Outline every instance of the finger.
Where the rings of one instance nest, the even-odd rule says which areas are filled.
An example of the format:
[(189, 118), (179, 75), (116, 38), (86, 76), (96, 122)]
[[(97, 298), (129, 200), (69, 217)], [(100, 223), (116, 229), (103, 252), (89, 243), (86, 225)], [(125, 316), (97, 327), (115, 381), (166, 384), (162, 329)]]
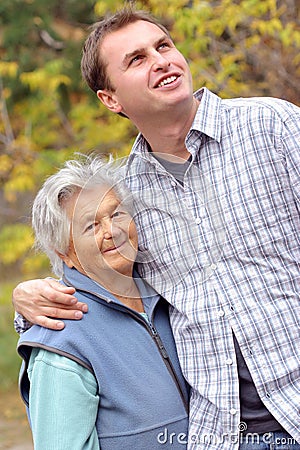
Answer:
[[(35, 319), (35, 323), (43, 327), (54, 330), (61, 330), (65, 327), (65, 323), (61, 320), (55, 320), (54, 317), (57, 317), (58, 311), (60, 312), (62, 311), (57, 309), (53, 308), (49, 312), (49, 316), (37, 316)], [(83, 313), (79, 311), (75, 311), (71, 310), (72, 311), (65, 310), (63, 315), (64, 316), (59, 319), (79, 320), (83, 317)]]
[(36, 305), (42, 305), (56, 303), (63, 305), (75, 305), (78, 301), (74, 295), (71, 295), (75, 292), (74, 288), (64, 287), (54, 280), (41, 280), (37, 279), (23, 282), (17, 285), (13, 291), (12, 300), (15, 308), (19, 313), (18, 308), (21, 308), (30, 302)]
[(36, 308), (38, 307), (40, 311), (44, 312), (46, 316), (45, 310), (50, 308), (54, 309), (58, 311), (57, 317), (61, 317), (62, 312), (68, 310), (73, 312), (80, 311), (84, 313), (88, 312), (88, 305), (82, 302), (78, 302), (78, 300), (76, 297), (76, 302), (74, 305), (70, 299), (66, 304), (65, 295), (62, 300), (57, 298), (55, 300), (48, 297), (40, 297), (40, 299), (35, 301)]
[(44, 304), (54, 303), (58, 304), (62, 307), (68, 306), (72, 306), (74, 307), (78, 302), (78, 300), (74, 295), (60, 291), (55, 289), (51, 286), (49, 285), (45, 285), (40, 293), (39, 298), (40, 301)]
[(74, 305), (72, 306), (78, 308), (76, 309), (78, 310), (84, 312), (82, 313), (87, 313), (88, 311), (88, 305), (86, 303), (78, 302), (77, 303), (75, 306)]
[(65, 323), (64, 322), (60, 320), (56, 320), (43, 316), (38, 316), (36, 322), (36, 323), (42, 327), (54, 330), (61, 330), (65, 327)]
[(42, 312), (42, 315), (37, 316), (35, 319), (35, 323), (37, 323), (37, 319), (42, 317), (49, 318), (55, 318), (63, 320), (67, 319), (70, 320), (78, 320), (82, 319), (83, 315), (83, 312), (79, 310), (55, 308), (51, 307), (47, 307), (49, 308), (44, 308)]
[(60, 283), (56, 280), (49, 278), (46, 279), (46, 280), (52, 288), (61, 292), (68, 293), (66, 294), (71, 294), (75, 293), (75, 288), (71, 286), (66, 286)]

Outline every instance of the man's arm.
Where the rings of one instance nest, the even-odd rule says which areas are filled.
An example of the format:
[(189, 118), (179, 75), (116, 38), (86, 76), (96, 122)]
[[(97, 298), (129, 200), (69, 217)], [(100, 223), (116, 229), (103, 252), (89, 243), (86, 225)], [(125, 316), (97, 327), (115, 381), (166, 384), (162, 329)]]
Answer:
[[(17, 285), (13, 292), (12, 300), (16, 312), (22, 315), (30, 324), (37, 324), (43, 327), (56, 330), (64, 329), (65, 323), (61, 320), (55, 320), (55, 318), (64, 319), (71, 319), (76, 320), (81, 319), (84, 312), (87, 312), (87, 305), (78, 301), (74, 295), (75, 289), (71, 287), (64, 286), (52, 279), (37, 279), (23, 282)], [(18, 321), (18, 326), (15, 320), (15, 326), (18, 331), (24, 331), (29, 325), (22, 322)]]

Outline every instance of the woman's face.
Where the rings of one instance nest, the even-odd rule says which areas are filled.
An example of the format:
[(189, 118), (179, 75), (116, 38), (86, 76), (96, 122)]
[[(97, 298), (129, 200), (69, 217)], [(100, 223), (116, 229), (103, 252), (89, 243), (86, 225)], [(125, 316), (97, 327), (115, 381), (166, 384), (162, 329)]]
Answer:
[(70, 267), (74, 267), (91, 278), (101, 283), (113, 271), (131, 277), (138, 246), (137, 230), (131, 216), (122, 204), (112, 188), (107, 186), (97, 186), (92, 189), (83, 189), (68, 200), (64, 206), (71, 224), (70, 231), (70, 243), (68, 253), (62, 260)]

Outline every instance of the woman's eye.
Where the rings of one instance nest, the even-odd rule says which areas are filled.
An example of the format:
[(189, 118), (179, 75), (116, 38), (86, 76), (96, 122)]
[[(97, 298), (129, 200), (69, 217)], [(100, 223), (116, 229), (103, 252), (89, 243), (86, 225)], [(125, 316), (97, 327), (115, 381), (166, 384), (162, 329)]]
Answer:
[(86, 226), (85, 231), (85, 232), (92, 231), (95, 227), (97, 225), (94, 221), (94, 223), (92, 223)]
[(112, 218), (118, 219), (122, 219), (127, 216), (127, 212), (125, 211), (116, 211), (112, 214)]

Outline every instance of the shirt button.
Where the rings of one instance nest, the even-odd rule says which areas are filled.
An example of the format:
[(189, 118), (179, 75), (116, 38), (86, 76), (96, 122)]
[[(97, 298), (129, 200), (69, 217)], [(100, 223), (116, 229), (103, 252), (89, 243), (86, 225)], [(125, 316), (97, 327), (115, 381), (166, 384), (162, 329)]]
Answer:
[(175, 187), (176, 185), (176, 183), (173, 179), (171, 182), (171, 186)]
[(219, 310), (218, 312), (218, 316), (220, 317), (224, 317), (225, 313), (223, 310)]
[(233, 360), (231, 358), (227, 358), (226, 360), (226, 364), (230, 365), (233, 364)]
[(235, 415), (237, 413), (237, 409), (233, 408), (231, 408), (229, 412), (230, 412), (231, 415)]
[(214, 270), (217, 268), (217, 265), (213, 263), (213, 265), (212, 263), (210, 267), (213, 271)]
[(202, 221), (203, 220), (199, 217), (198, 216), (195, 220), (196, 224), (200, 224)]

